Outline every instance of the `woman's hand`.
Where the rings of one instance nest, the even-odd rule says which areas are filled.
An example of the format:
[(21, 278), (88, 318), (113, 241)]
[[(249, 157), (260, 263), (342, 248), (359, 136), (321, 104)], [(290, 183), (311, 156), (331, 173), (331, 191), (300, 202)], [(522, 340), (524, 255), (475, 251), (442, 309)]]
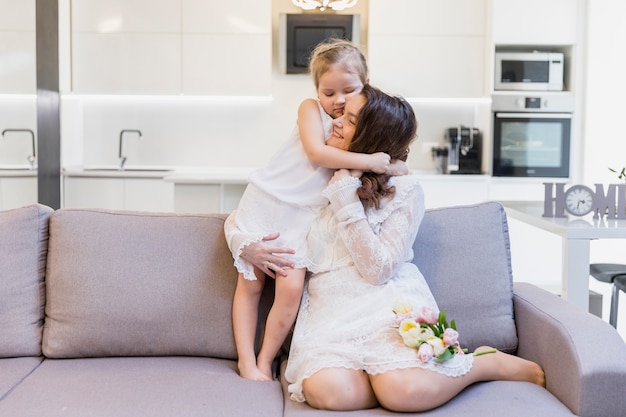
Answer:
[(360, 170), (354, 170), (340, 169), (334, 172), (334, 174), (329, 181), (329, 185), (340, 180), (345, 177), (351, 176), (353, 177), (360, 178), (364, 172)]
[(274, 233), (263, 238), (261, 242), (254, 242), (247, 245), (242, 249), (241, 257), (262, 271), (267, 275), (275, 279), (277, 275), (287, 276), (286, 268), (294, 268), (293, 263), (275, 254), (294, 254), (295, 250), (284, 247), (275, 247), (264, 243), (277, 239), (280, 234)]

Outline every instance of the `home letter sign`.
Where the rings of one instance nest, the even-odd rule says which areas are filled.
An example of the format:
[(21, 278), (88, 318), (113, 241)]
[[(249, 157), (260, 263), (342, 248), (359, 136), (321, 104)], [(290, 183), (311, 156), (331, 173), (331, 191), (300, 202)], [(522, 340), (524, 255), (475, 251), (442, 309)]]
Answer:
[(593, 218), (597, 218), (601, 216), (605, 216), (610, 219), (626, 219), (626, 184), (609, 184), (605, 193), (604, 184), (595, 184), (595, 190), (583, 185), (572, 185), (569, 189), (565, 190), (565, 183), (544, 183), (544, 210), (543, 217), (566, 217), (566, 212), (572, 215), (579, 216), (583, 216), (593, 212)]

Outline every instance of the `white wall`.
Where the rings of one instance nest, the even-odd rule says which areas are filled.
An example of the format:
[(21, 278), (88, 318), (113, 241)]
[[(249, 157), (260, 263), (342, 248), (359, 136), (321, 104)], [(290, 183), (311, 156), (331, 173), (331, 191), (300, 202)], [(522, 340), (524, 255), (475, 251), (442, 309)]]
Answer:
[[(258, 166), (264, 164), (286, 139), (295, 125), (297, 107), (301, 100), (315, 94), (309, 75), (281, 74), (278, 69), (278, 37), (279, 15), (283, 13), (300, 13), (299, 9), (286, 0), (271, 0), (271, 95), (243, 96), (232, 98), (170, 94), (166, 96), (138, 95), (129, 97), (64, 94), (62, 106), (63, 144), (62, 165), (96, 165), (117, 163), (119, 132), (123, 129), (140, 129), (144, 135), (141, 141), (125, 140), (125, 153), (128, 157), (127, 164), (194, 166)], [(485, 99), (447, 97), (431, 99), (410, 97), (419, 121), (419, 139), (413, 147), (409, 162), (412, 168), (429, 171), (435, 168), (429, 149), (444, 144), (444, 129), (460, 124), (485, 127), (485, 144), (489, 142), (489, 101)], [(368, 50), (368, 24), (369, 0), (361, 0), (356, 6), (345, 13), (361, 14), (361, 44), (367, 56)], [(90, 64), (91, 58), (79, 63), (74, 55), (74, 71), (78, 71), (79, 80), (72, 80), (68, 65), (61, 77), (66, 92), (81, 86), (80, 79), (88, 74), (83, 67)], [(70, 31), (62, 27), (61, 63), (70, 61)], [(86, 23), (77, 26), (80, 39), (98, 36), (91, 33), (98, 24), (94, 17)], [(61, 22), (69, 23), (69, 0), (61, 0)], [(250, 62), (245, 80), (262, 80), (255, 72), (256, 62)], [(406, 93), (396, 88), (392, 93), (410, 96), (412, 81), (410, 75), (406, 80)], [(217, 66), (220, 61), (229, 59), (226, 53), (210, 55)], [(127, 37), (134, 37), (144, 29), (126, 29)], [(371, 83), (378, 85), (374, 76)]]
[[(623, 41), (626, 37), (626, 27), (623, 22), (623, 18), (626, 14), (626, 2), (620, 0), (588, 1), (588, 37), (587, 42), (585, 116), (584, 184), (606, 183), (618, 183), (617, 174), (610, 172), (608, 168), (620, 169), (626, 165), (626, 130), (620, 128), (626, 114), (626, 105), (623, 100), (626, 95), (626, 83), (622, 82), (626, 66), (626, 55), (623, 51)], [(626, 263), (626, 242), (619, 240), (600, 240), (592, 243), (591, 262)], [(605, 306), (605, 317), (608, 317), (608, 308), (610, 301), (609, 285), (596, 283), (592, 278), (591, 283), (592, 288), (604, 294)], [(622, 295), (618, 328), (621, 335), (626, 335), (626, 296)]]
[[(620, 128), (626, 109), (623, 99), (626, 95), (626, 84), (621, 82), (626, 64), (626, 54), (622, 53), (621, 43), (626, 37), (626, 28), (621, 20), (626, 13), (626, 3), (621, 0), (586, 1), (586, 27), (584, 76), (585, 81), (584, 90), (576, 93), (583, 101), (581, 127), (584, 140), (582, 144), (582, 178), (576, 178), (574, 182), (589, 185), (597, 183), (609, 184), (619, 182), (617, 175), (611, 172), (609, 168), (620, 169), (626, 165), (626, 131)], [(561, 256), (560, 238), (546, 232), (540, 232), (513, 220), (511, 224), (511, 240), (514, 274), (518, 280), (536, 282), (545, 285), (559, 287), (561, 268), (560, 262)], [(591, 242), (590, 262), (595, 263), (626, 263), (626, 241), (605, 239)], [(603, 295), (603, 318), (608, 321), (610, 302), (610, 286), (590, 278), (589, 284), (591, 289)], [(618, 322), (618, 331), (626, 340), (626, 296), (622, 293)]]

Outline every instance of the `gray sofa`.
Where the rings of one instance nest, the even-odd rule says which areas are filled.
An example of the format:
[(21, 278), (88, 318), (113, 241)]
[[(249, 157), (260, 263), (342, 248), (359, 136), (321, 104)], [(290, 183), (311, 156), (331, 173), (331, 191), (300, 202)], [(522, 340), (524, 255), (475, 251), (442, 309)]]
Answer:
[[(237, 277), (223, 235), (224, 214), (184, 215), (77, 209), (52, 210), (40, 204), (0, 213), (0, 417), (45, 416), (331, 416), (336, 415), (383, 416), (392, 414), (380, 408), (349, 413), (323, 412), (289, 400), (282, 376), (271, 382), (251, 382), (237, 375), (236, 354), (231, 326), (231, 302)], [(556, 297), (529, 284), (512, 283), (506, 217), (499, 203), (486, 203), (481, 205), (428, 210), (415, 243), (415, 261), (428, 279), (441, 308), (457, 321), (462, 343), (470, 349), (485, 343), (538, 362), (546, 370), (547, 390), (531, 384), (498, 381), (475, 384), (442, 407), (419, 415), (438, 416), (624, 416), (626, 412), (626, 346), (611, 326)], [(265, 316), (272, 299), (272, 284), (262, 296), (261, 317)], [(283, 351), (277, 371), (283, 370), (288, 357)]]

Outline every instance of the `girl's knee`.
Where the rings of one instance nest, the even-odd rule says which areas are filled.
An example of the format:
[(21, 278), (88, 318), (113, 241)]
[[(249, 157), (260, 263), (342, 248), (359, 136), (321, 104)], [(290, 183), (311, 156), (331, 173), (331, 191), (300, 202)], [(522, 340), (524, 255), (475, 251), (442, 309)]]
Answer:
[(250, 296), (260, 296), (263, 290), (264, 286), (264, 282), (260, 280), (248, 280), (240, 276), (237, 283), (236, 291), (242, 294), (246, 294)]
[(286, 276), (288, 277), (279, 277), (276, 283), (277, 287), (277, 292), (283, 294), (291, 299), (295, 299), (299, 302), (301, 296), (303, 291), (304, 283), (303, 279), (296, 277)]

